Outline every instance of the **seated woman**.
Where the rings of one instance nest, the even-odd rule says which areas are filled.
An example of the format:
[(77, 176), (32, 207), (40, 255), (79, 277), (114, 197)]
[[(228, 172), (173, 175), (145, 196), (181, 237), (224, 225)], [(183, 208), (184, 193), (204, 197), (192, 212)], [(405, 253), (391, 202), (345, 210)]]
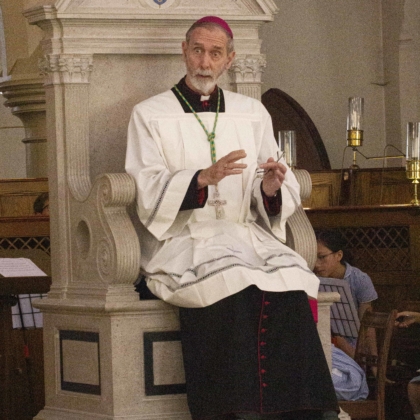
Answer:
[[(372, 301), (376, 300), (378, 296), (371, 280), (367, 274), (349, 264), (344, 258), (345, 248), (343, 238), (338, 232), (329, 230), (317, 232), (317, 259), (314, 271), (320, 277), (343, 279), (348, 282), (355, 306), (360, 320), (366, 310), (372, 310)], [(334, 340), (334, 345), (332, 351), (332, 375), (337, 397), (344, 400), (354, 400), (366, 398), (368, 394), (368, 389), (364, 372), (357, 363), (353, 360), (355, 351), (356, 340), (337, 336)], [(369, 348), (372, 354), (376, 354), (376, 342), (373, 336)]]

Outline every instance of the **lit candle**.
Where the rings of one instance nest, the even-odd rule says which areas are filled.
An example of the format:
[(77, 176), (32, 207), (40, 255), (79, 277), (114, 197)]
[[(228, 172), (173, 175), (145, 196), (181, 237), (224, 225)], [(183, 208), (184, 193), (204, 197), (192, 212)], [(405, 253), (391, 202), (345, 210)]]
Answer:
[(348, 107), (347, 130), (356, 130), (358, 131), (363, 130), (363, 123), (364, 103), (364, 99), (359, 97), (350, 97), (349, 100)]

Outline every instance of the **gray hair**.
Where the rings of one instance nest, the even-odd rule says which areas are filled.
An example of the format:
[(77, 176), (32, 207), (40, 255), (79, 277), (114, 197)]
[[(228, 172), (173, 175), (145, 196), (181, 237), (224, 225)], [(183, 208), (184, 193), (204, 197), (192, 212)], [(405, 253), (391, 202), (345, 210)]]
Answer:
[(197, 23), (196, 21), (189, 29), (186, 34), (186, 41), (188, 45), (189, 43), (192, 32), (196, 29), (202, 27), (210, 29), (219, 29), (223, 31), (226, 35), (227, 37), (227, 43), (226, 45), (227, 49), (227, 53), (229, 54), (234, 51), (234, 43), (233, 39), (227, 31), (221, 26), (216, 23), (210, 22), (201, 22)]

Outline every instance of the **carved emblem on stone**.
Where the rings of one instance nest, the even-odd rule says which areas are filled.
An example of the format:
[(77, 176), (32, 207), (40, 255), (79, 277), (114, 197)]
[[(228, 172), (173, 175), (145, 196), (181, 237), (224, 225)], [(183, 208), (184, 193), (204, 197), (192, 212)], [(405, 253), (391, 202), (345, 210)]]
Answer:
[(46, 84), (57, 83), (89, 83), (89, 77), (93, 67), (93, 59), (92, 55), (64, 55), (50, 54), (39, 60), (38, 65), (41, 73), (46, 79)]
[(263, 70), (266, 66), (266, 60), (264, 55), (247, 55), (245, 56), (239, 56), (236, 58), (229, 71), (230, 76), (234, 79), (234, 82), (239, 83), (243, 82), (248, 83), (257, 82), (261, 82), (261, 75)]
[(147, 7), (151, 7), (155, 9), (166, 9), (172, 6), (178, 6), (180, 2), (180, 0), (140, 0), (143, 5)]

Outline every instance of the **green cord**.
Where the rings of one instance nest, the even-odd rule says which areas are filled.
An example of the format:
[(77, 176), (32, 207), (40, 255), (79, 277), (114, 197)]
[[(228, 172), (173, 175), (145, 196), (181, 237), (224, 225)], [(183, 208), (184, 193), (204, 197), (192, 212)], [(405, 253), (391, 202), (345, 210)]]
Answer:
[(187, 105), (194, 115), (202, 127), (206, 134), (210, 145), (211, 157), (213, 165), (217, 162), (216, 157), (216, 149), (214, 140), (215, 138), (215, 132), (217, 124), (219, 114), (220, 104), (220, 90), (218, 87), (218, 97), (216, 115), (213, 128), (213, 132), (209, 133), (202, 121), (188, 101), (181, 92), (176, 85), (174, 87), (175, 89)]

